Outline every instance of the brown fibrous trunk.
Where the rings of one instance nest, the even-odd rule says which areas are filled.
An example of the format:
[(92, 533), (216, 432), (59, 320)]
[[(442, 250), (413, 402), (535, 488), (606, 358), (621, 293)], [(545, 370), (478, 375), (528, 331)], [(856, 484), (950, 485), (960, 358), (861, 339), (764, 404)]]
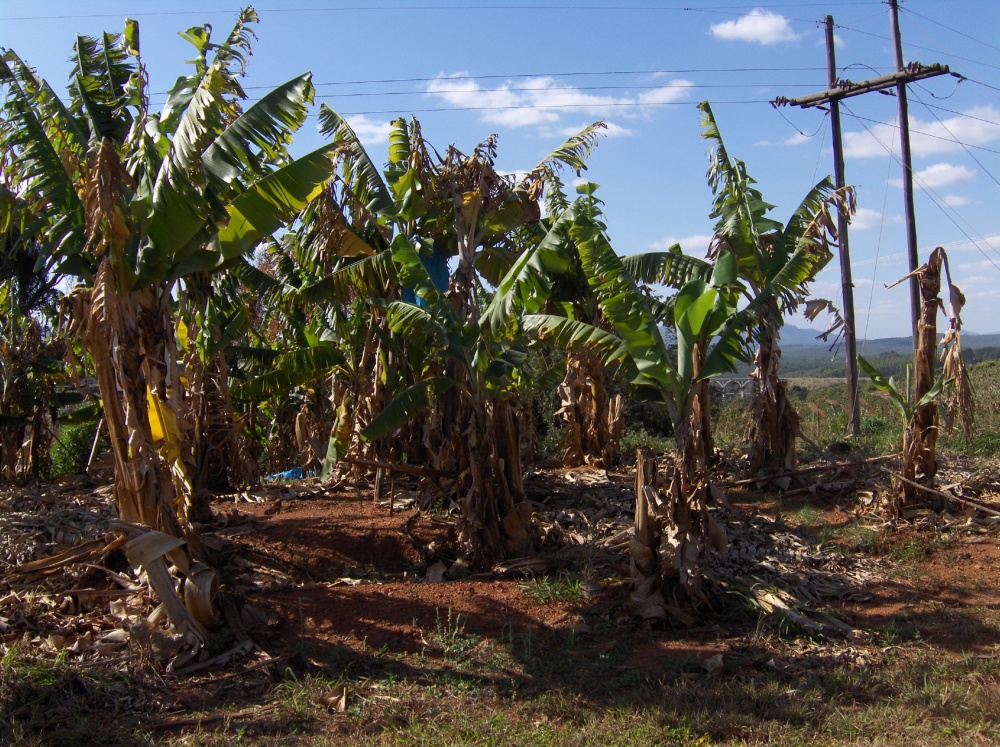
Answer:
[[(931, 390), (935, 382), (935, 369), (937, 357), (937, 317), (940, 307), (941, 272), (944, 256), (940, 249), (935, 249), (927, 263), (916, 271), (920, 294), (920, 316), (918, 324), (918, 340), (914, 355), (914, 402), (918, 401)], [(906, 480), (901, 482), (900, 489), (901, 506), (912, 506), (923, 492), (913, 484), (931, 487), (937, 470), (936, 445), (939, 433), (937, 402), (931, 402), (916, 410), (904, 433), (901, 472)]]
[(565, 435), (560, 445), (563, 464), (567, 466), (588, 465), (598, 467), (609, 466), (619, 454), (619, 445), (623, 424), (624, 396), (608, 394), (610, 381), (601, 357), (589, 353), (572, 351), (567, 354), (566, 373), (557, 390), (560, 400), (560, 407), (555, 413), (565, 421)]
[[(151, 288), (119, 293), (110, 264), (106, 259), (99, 269), (92, 289), (82, 289), (69, 297), (71, 324), (93, 361), (115, 464), (115, 500), (120, 519), (190, 541), (196, 539), (187, 517), (191, 498), (189, 442), (183, 436), (189, 420), (185, 416), (170, 318), (169, 292)], [(155, 440), (149, 416), (151, 405), (180, 430), (182, 438), (173, 443)], [(171, 561), (186, 566), (189, 555), (179, 550), (171, 554)]]
[(706, 475), (707, 457), (703, 416), (700, 400), (696, 395), (690, 415), (675, 426), (676, 450), (666, 472), (659, 472), (656, 461), (648, 450), (640, 449), (637, 456), (636, 479), (636, 505), (634, 533), (630, 541), (633, 584), (632, 604), (643, 619), (655, 620), (672, 619), (688, 625), (694, 620), (688, 610), (706, 600), (702, 585), (702, 564), (710, 551), (725, 552), (728, 544), (724, 530), (708, 512), (708, 505), (714, 490)]
[(800, 419), (788, 397), (786, 382), (779, 377), (780, 358), (781, 352), (776, 341), (770, 335), (758, 346), (751, 375), (753, 383), (750, 417), (747, 430), (747, 442), (749, 446), (747, 472), (751, 477), (794, 470), (796, 463), (795, 439), (800, 432)]

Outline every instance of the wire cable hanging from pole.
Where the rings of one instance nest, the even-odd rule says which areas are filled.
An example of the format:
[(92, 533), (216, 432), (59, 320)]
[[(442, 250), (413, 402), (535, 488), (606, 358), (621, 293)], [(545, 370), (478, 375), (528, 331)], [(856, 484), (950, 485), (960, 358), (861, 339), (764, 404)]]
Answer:
[[(999, 186), (1000, 182), (972, 152), (969, 148), (962, 144), (962, 146), (966, 153), (993, 182)], [(929, 112), (947, 133), (957, 140), (957, 138), (945, 122), (941, 120), (934, 111), (932, 111), (930, 105), (926, 104), (915, 92), (913, 97), (921, 104), (927, 108)]]
[[(918, 186), (945, 215), (949, 220), (999, 273), (1000, 267), (972, 237), (964, 230), (941, 202), (938, 193), (917, 178)], [(892, 160), (902, 166), (902, 162), (895, 154), (890, 147), (886, 144), (851, 111), (850, 107), (845, 104), (844, 109), (848, 115), (859, 121), (869, 134), (886, 152)], [(1000, 257), (1000, 253), (989, 242), (952, 208), (956, 215), (968, 225), (970, 229)]]

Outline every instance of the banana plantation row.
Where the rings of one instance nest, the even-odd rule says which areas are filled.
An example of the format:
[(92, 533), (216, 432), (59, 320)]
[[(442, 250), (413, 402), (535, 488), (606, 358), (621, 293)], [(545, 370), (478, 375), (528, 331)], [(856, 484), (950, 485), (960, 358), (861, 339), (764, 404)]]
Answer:
[[(637, 597), (648, 617), (666, 616), (667, 598), (699, 601), (699, 561), (727, 541), (705, 506), (719, 494), (708, 478), (713, 449), (707, 381), (743, 360), (753, 362), (754, 402), (748, 427), (750, 474), (793, 467), (798, 421), (778, 374), (781, 320), (806, 301), (809, 283), (833, 256), (836, 210), (853, 211), (853, 195), (820, 181), (783, 223), (777, 222), (741, 161), (729, 155), (707, 102), (701, 105), (715, 233), (705, 260), (671, 250), (623, 257), (615, 253), (593, 183), (568, 196), (560, 172), (581, 173), (604, 128), (599, 121), (565, 142), (521, 178), (496, 171), (497, 141), (492, 135), (470, 153), (432, 148), (416, 120), (394, 122), (383, 170), (341, 116), (321, 105), (322, 147), (294, 159), (288, 150), (294, 133), (306, 121), (315, 95), (310, 73), (295, 77), (244, 108), (242, 83), (257, 16), (248, 8), (225, 39), (213, 40), (208, 25), (181, 34), (196, 50), (191, 73), (177, 80), (160, 112), (152, 110), (137, 23), (128, 21), (122, 34), (76, 38), (69, 88), (62, 97), (11, 50), (0, 62), (2, 166), (0, 210), (5, 271), (1, 288), (3, 476), (9, 478), (41, 470), (56, 414), (101, 416), (114, 459), (114, 498), (121, 521), (154, 538), (179, 575), (185, 604), (166, 604), (175, 625), (199, 631), (197, 595), (213, 593), (210, 552), (200, 544), (195, 525), (210, 518), (212, 493), (257, 481), (261, 473), (300, 464), (330, 474), (406, 464), (428, 476), (424, 490), (461, 514), (461, 555), (478, 568), (533, 552), (531, 509), (522, 487), (522, 464), (533, 452), (534, 416), (526, 392), (559, 389), (566, 436), (561, 446), (566, 464), (603, 464), (616, 456), (623, 392), (663, 408), (673, 426), (677, 450), (660, 471), (648, 455), (640, 458), (633, 555)], [(65, 407), (82, 393), (97, 404)], [(76, 379), (77, 388), (56, 387), (59, 377)]]

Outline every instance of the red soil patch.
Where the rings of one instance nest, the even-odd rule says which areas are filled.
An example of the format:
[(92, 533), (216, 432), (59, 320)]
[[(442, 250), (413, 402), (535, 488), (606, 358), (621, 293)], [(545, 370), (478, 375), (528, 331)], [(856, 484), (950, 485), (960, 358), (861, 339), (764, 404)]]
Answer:
[[(735, 622), (701, 632), (648, 628), (637, 638), (630, 635), (643, 626), (626, 612), (627, 580), (610, 581), (598, 598), (583, 601), (540, 603), (524, 592), (524, 581), (483, 577), (437, 583), (424, 582), (422, 555), (402, 531), (413, 510), (393, 512), (372, 503), (369, 493), (307, 494), (303, 497), (218, 507), (232, 516), (231, 540), (261, 556), (246, 555), (256, 565), (270, 565), (295, 580), (263, 589), (258, 585), (244, 589), (250, 601), (279, 620), (284, 645), (346, 646), (357, 652), (384, 649), (400, 653), (434, 652), (433, 638), (457, 631), (497, 640), (530, 632), (544, 639), (554, 636), (565, 638), (583, 629), (585, 638), (579, 654), (605, 653), (610, 647), (630, 640), (633, 648), (622, 665), (648, 674), (695, 671), (753, 631), (753, 622)], [(899, 561), (887, 550), (885, 578), (870, 584), (871, 601), (838, 604), (833, 612), (861, 629), (877, 631), (892, 627), (958, 653), (982, 652), (1000, 645), (999, 615), (981, 614), (1000, 610), (1000, 540), (995, 533), (940, 542), (933, 534), (906, 529), (890, 534), (887, 539), (896, 548), (915, 539), (927, 548), (925, 556)], [(422, 515), (409, 524), (413, 538), (447, 556), (457, 533), (455, 523)], [(854, 517), (839, 506), (815, 502), (822, 515), (818, 525), (845, 527)], [(578, 613), (584, 606), (606, 626), (592, 633)], [(784, 502), (780, 507), (783, 517), (807, 503)], [(743, 510), (775, 510), (778, 506), (745, 503)], [(807, 534), (819, 530), (801, 527)]]
[[(399, 651), (416, 651), (426, 646), (426, 638), (436, 631), (462, 630), (491, 637), (531, 630), (547, 633), (572, 624), (571, 604), (542, 604), (528, 598), (515, 580), (466, 580), (430, 583), (423, 580), (422, 555), (402, 530), (404, 523), (414, 515), (412, 510), (391, 513), (364, 497), (342, 493), (316, 497), (285, 499), (276, 513), (273, 502), (241, 504), (236, 511), (256, 518), (247, 525), (253, 530), (232, 538), (241, 544), (294, 564), (311, 578), (304, 583), (266, 593), (247, 592), (250, 599), (283, 621), (286, 637), (300, 636), (327, 644), (343, 644), (357, 650), (386, 647)], [(409, 524), (412, 536), (419, 542), (445, 552), (456, 533), (453, 525), (421, 515)]]

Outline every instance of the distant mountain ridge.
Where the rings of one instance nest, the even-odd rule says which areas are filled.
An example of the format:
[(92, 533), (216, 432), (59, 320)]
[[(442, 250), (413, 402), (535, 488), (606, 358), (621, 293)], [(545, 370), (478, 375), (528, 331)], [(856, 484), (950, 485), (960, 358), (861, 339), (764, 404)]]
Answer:
[[(818, 332), (813, 329), (797, 327), (786, 323), (781, 332), (781, 346), (783, 350), (790, 347), (799, 346), (822, 346), (829, 347), (829, 343), (823, 341), (816, 338)], [(878, 338), (858, 341), (859, 348), (863, 342), (866, 349), (875, 350), (879, 354), (892, 351), (901, 352), (908, 350), (911, 343), (911, 337), (891, 337), (889, 338)], [(984, 334), (963, 330), (962, 335), (963, 347), (971, 348), (988, 347), (1000, 347), (1000, 333), (992, 333)], [(943, 333), (944, 329), (940, 328), (939, 334)]]
[[(780, 345), (782, 352), (781, 372), (785, 376), (840, 376), (844, 370), (846, 353), (842, 340), (831, 350), (831, 343), (816, 339), (816, 331), (785, 324), (782, 330)], [(871, 362), (879, 370), (888, 375), (903, 375), (907, 362), (912, 362), (912, 341), (910, 337), (894, 337), (857, 341), (858, 352)], [(963, 333), (962, 344), (968, 363), (1000, 358), (1000, 334), (975, 334)], [(750, 368), (742, 363), (739, 367), (739, 375), (745, 374)]]

